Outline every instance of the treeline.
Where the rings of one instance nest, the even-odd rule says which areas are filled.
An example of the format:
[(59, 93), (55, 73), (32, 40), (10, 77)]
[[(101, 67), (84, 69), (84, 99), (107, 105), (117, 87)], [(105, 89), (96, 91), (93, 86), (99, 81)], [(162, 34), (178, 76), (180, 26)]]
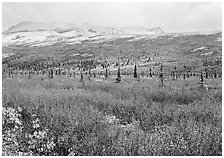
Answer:
[[(87, 76), (88, 79), (104, 76), (106, 80), (110, 76), (117, 76), (119, 83), (123, 75), (131, 75), (140, 81), (142, 77), (147, 78), (158, 77), (163, 85), (164, 79), (167, 78), (172, 78), (173, 80), (182, 79), (186, 79), (192, 77), (199, 77), (201, 80), (206, 79), (210, 79), (222, 77), (222, 71), (216, 72), (212, 67), (216, 66), (219, 67), (221, 66), (221, 59), (217, 59), (203, 60), (199, 71), (192, 67), (188, 65), (169, 67), (164, 67), (163, 63), (157, 62), (149, 68), (144, 70), (137, 70), (137, 64), (141, 62), (142, 63), (148, 63), (152, 61), (152, 58), (148, 57), (142, 57), (135, 60), (133, 58), (125, 57), (118, 57), (118, 61), (111, 63), (105, 60), (90, 59), (86, 60), (57, 60), (53, 58), (46, 58), (48, 59), (41, 58), (33, 59), (26, 61), (21, 62), (20, 60), (13, 59), (9, 60), (9, 58), (3, 59), (3, 77), (8, 77), (10, 78), (16, 75), (26, 75), (30, 78), (35, 75), (47, 75), (50, 79), (56, 76), (84, 77), (83, 75)], [(133, 65), (133, 70), (127, 70), (121, 69), (129, 65)], [(99, 71), (94, 69), (98, 67), (104, 69)], [(111, 67), (117, 68), (117, 70), (110, 70)], [(155, 67), (159, 67), (159, 70), (155, 70)]]

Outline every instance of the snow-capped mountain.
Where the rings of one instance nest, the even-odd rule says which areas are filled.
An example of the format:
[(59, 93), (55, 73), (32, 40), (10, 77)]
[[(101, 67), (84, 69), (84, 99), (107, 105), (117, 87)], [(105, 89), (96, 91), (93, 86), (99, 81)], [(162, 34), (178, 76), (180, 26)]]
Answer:
[(119, 38), (130, 37), (134, 37), (140, 35), (147, 35), (160, 34), (164, 32), (159, 28), (145, 28), (141, 27), (125, 28), (120, 28), (108, 27), (96, 26), (85, 23), (78, 25), (71, 23), (49, 23), (49, 24), (26, 21), (11, 27), (3, 32), (3, 46), (12, 45), (38, 46), (43, 46), (50, 45), (61, 42), (64, 42), (68, 44), (72, 44), (79, 43), (83, 41), (88, 40), (95, 42), (99, 42), (112, 39)]
[(28, 21), (23, 21), (25, 22), (22, 22), (16, 25), (11, 27), (3, 32), (3, 34), (17, 33), (20, 32), (28, 32), (43, 31), (50, 29), (50, 26), (48, 26), (42, 23), (36, 23)]
[(84, 23), (80, 25), (77, 25), (73, 23), (47, 23), (49, 24), (42, 23), (38, 23), (27, 21), (23, 22), (11, 27), (3, 32), (3, 34), (8, 34), (22, 32), (28, 32), (47, 31), (54, 31), (58, 33), (62, 33), (72, 31), (83, 32), (87, 31), (88, 32), (100, 34), (150, 34), (163, 33), (162, 29), (158, 27), (156, 28), (145, 28), (141, 27), (123, 28), (119, 28), (121, 29), (110, 27), (104, 27), (91, 25), (87, 23)]
[(162, 29), (160, 27), (157, 27), (153, 28), (146, 29), (147, 32), (159, 33), (158, 34), (164, 33)]

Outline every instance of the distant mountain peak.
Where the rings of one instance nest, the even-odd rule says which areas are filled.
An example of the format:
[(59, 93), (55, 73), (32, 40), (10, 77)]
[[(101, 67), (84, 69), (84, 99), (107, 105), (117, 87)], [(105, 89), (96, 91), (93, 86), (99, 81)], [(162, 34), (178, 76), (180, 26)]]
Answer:
[(96, 41), (104, 39), (105, 40), (109, 39), (127, 37), (127, 36), (146, 35), (160, 34), (164, 32), (162, 30), (160, 27), (147, 29), (143, 27), (135, 27), (123, 28), (111, 27), (97, 26), (85, 23), (78, 25), (71, 23), (62, 22), (58, 23), (40, 23), (28, 21), (23, 21), (14, 26), (11, 27), (3, 32), (3, 45), (14, 45), (12, 44), (21, 45), (26, 45), (39, 46), (50, 45), (54, 43), (63, 42), (74, 43), (75, 41), (78, 42), (85, 40), (96, 40)]
[(17, 24), (17, 25), (30, 24), (35, 22), (29, 21), (23, 21)]
[(3, 32), (3, 34), (7, 34), (19, 32), (27, 32), (46, 31), (54, 31), (60, 33), (62, 33), (75, 30), (76, 29), (78, 29), (84, 31), (88, 31), (92, 33), (115, 34), (155, 34), (164, 33), (160, 27), (150, 28), (149, 29), (142, 27), (131, 27), (121, 28), (111, 27), (95, 26), (85, 22), (79, 25), (73, 24), (75, 23), (62, 22), (58, 23), (60, 22), (48, 23), (48, 24), (36, 22), (28, 21), (23, 21), (14, 26), (11, 27)]
[(49, 29), (49, 25), (48, 27), (46, 24), (34, 22), (28, 21), (24, 21), (19, 23), (18, 24), (11, 27), (3, 32), (3, 34), (7, 34), (19, 32), (28, 32), (43, 31)]
[(164, 31), (159, 27), (153, 27), (155, 28), (150, 28), (145, 31), (149, 32), (162, 33), (164, 33)]

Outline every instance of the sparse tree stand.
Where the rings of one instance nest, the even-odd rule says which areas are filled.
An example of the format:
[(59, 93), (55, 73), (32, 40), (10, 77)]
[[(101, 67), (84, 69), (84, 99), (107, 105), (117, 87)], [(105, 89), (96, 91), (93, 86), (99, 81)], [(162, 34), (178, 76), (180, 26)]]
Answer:
[(116, 83), (122, 82), (121, 81), (120, 68), (121, 67), (118, 67), (118, 71), (116, 81)]
[(136, 80), (138, 76), (137, 75), (137, 66), (135, 64), (134, 71), (134, 78), (136, 78)]

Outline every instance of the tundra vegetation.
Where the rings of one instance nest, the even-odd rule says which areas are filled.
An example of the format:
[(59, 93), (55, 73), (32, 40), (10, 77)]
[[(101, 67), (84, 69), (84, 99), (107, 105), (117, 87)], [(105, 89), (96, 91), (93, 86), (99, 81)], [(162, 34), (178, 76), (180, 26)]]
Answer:
[[(3, 58), (2, 85), (2, 154), (10, 156), (26, 155), (33, 156), (95, 156), (99, 155), (106, 156), (190, 156), (222, 156), (222, 96), (221, 45), (210, 42), (206, 42), (207, 38), (214, 40), (216, 36), (212, 35), (202, 36), (183, 36), (182, 40), (168, 41), (166, 35), (155, 41), (151, 41), (151, 48), (146, 47), (138, 57), (132, 56), (127, 58), (126, 54), (129, 50), (124, 48), (119, 51), (120, 56), (116, 58), (72, 59), (66, 55), (60, 58), (52, 57), (36, 56), (26, 60), (29, 56), (20, 52), (27, 52), (31, 54), (44, 48), (32, 48), (35, 52), (30, 52), (31, 48), (6, 47), (6, 51), (14, 50), (18, 52), (11, 56)], [(200, 50), (197, 42), (202, 41), (214, 53), (207, 56), (199, 54), (205, 54), (204, 50)], [(116, 49), (124, 47), (132, 48), (123, 41), (117, 41)], [(131, 44), (138, 48), (141, 40)], [(186, 45), (179, 53), (173, 49), (180, 49), (181, 45)], [(150, 48), (157, 53), (147, 53)], [(90, 44), (89, 48), (97, 49)], [(110, 52), (105, 52), (105, 56)], [(169, 53), (173, 55), (169, 58)], [(59, 45), (55, 46), (58, 50)]]

